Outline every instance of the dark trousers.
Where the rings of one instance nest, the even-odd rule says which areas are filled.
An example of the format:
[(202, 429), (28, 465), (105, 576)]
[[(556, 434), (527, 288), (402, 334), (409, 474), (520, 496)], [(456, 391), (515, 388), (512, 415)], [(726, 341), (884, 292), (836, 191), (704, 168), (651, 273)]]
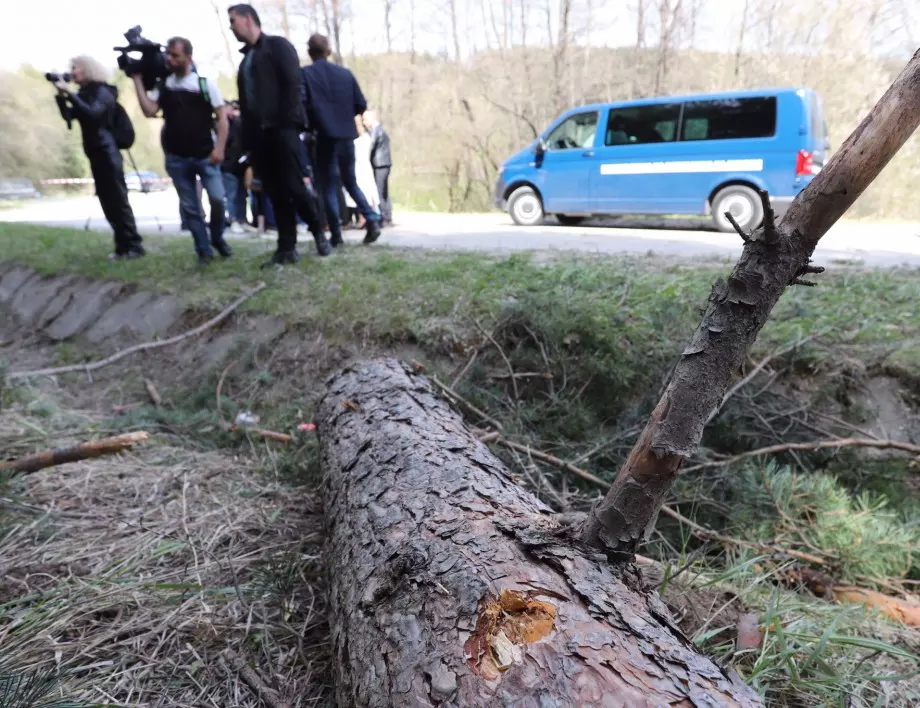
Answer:
[(264, 190), (271, 201), (278, 230), (277, 251), (282, 253), (295, 250), (297, 241), (296, 220), (298, 214), (305, 223), (316, 240), (324, 239), (323, 229), (318, 217), (317, 196), (304, 183), (305, 166), (303, 161), (302, 146), (298, 133), (294, 129), (264, 130), (259, 134), (253, 156), (253, 168), (261, 180)]
[(128, 192), (125, 182), (122, 159), (119, 153), (113, 154), (107, 151), (88, 155), (95, 186), (96, 193), (105, 216), (114, 233), (115, 252), (120, 255), (140, 250), (142, 241), (137, 229), (134, 215), (128, 199)]
[(341, 238), (340, 205), (337, 185), (339, 178), (345, 190), (349, 193), (356, 204), (359, 211), (368, 222), (379, 221), (380, 217), (370, 206), (357, 184), (355, 173), (355, 162), (354, 141), (349, 139), (333, 139), (320, 136), (317, 140), (317, 160), (316, 171), (320, 176), (324, 186), (325, 209), (331, 236), (335, 239)]
[(386, 167), (375, 167), (374, 172), (375, 180), (380, 199), (380, 208), (382, 217), (385, 222), (392, 222), (392, 205), (391, 205), (388, 185), (390, 172), (391, 167)]

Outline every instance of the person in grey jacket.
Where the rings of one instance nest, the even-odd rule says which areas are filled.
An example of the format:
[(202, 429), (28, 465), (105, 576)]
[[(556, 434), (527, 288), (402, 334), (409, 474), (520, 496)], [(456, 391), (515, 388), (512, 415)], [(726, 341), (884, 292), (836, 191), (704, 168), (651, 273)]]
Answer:
[(392, 207), (390, 199), (388, 184), (391, 166), (390, 138), (381, 124), (374, 110), (367, 110), (364, 115), (364, 123), (370, 135), (372, 141), (371, 156), (371, 163), (374, 170), (375, 179), (380, 199), (380, 208), (384, 225), (390, 225), (392, 221)]

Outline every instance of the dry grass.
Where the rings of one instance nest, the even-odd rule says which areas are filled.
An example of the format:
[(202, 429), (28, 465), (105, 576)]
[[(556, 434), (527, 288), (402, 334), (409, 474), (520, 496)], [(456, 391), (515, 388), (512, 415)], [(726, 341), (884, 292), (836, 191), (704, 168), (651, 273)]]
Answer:
[[(119, 706), (322, 706), (328, 694), (326, 635), (318, 568), (319, 515), (310, 493), (268, 478), (250, 461), (223, 454), (188, 451), (155, 439), (130, 454), (54, 468), (0, 486), (0, 693), (1, 708), (54, 704), (12, 699), (9, 676), (53, 686), (47, 698)], [(71, 412), (35, 417), (24, 404), (0, 411), (0, 456), (22, 446), (22, 437), (47, 438), (42, 444), (60, 445), (86, 436), (97, 421)]]

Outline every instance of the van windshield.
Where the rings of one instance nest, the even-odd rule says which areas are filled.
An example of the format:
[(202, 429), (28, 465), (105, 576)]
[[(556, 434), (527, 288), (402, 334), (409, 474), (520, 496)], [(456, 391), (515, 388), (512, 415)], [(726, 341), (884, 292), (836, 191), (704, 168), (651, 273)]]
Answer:
[(567, 118), (550, 133), (546, 140), (548, 150), (583, 149), (593, 147), (598, 123), (598, 111), (592, 111), (573, 115)]

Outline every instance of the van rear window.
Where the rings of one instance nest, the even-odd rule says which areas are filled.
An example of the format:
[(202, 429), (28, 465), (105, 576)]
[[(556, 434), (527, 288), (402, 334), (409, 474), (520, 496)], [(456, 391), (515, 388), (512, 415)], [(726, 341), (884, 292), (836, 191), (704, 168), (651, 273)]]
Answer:
[(776, 134), (777, 104), (776, 96), (749, 98), (725, 99), (688, 102), (684, 104), (680, 140), (689, 141), (771, 137)]

